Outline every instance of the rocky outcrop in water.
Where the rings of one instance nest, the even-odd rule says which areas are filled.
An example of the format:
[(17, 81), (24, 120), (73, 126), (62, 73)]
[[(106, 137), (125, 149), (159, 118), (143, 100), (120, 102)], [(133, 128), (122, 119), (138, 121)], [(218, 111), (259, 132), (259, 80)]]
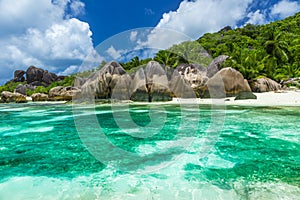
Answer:
[(260, 93), (265, 92), (276, 91), (281, 89), (281, 85), (273, 80), (269, 78), (259, 78), (255, 80), (250, 84), (253, 92), (258, 92)]
[(4, 103), (25, 103), (27, 102), (26, 98), (27, 97), (19, 93), (10, 93), (12, 92), (3, 91), (1, 94), (1, 101)]

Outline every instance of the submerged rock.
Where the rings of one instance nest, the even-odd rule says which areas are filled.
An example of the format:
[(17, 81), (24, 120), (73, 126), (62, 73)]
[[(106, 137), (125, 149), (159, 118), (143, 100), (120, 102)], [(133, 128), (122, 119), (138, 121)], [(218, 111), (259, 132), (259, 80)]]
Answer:
[(265, 92), (276, 91), (281, 89), (281, 85), (273, 80), (269, 78), (259, 78), (257, 79), (251, 83), (251, 88), (253, 92), (258, 92), (260, 93)]
[(10, 93), (12, 92), (3, 91), (1, 94), (1, 101), (4, 103), (25, 103), (27, 102), (26, 98), (27, 97), (19, 93)]

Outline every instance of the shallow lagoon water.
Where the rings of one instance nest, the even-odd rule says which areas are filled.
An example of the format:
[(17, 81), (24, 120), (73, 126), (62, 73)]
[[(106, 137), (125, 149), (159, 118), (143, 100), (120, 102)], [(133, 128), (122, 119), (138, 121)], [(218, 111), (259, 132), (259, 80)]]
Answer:
[[(74, 114), (72, 105), (52, 104), (0, 104), (0, 199), (141, 199), (299, 199), (300, 192), (300, 107), (226, 107), (226, 109), (213, 109), (209, 106), (200, 106), (198, 110), (186, 107), (184, 115), (179, 105), (156, 105), (152, 113), (155, 118), (151, 118), (148, 105), (129, 105), (130, 118), (118, 118), (129, 124), (133, 121), (137, 126), (119, 127), (120, 123), (116, 123), (114, 112), (118, 112), (122, 116), (127, 116), (128, 110), (126, 106), (118, 110), (112, 110), (110, 105), (100, 105), (93, 109), (88, 106), (79, 107)], [(117, 157), (107, 149), (102, 149), (98, 144), (97, 152), (104, 152), (103, 160), (94, 157), (78, 130), (86, 130), (87, 136), (99, 136), (99, 130), (93, 130), (93, 126), (75, 123), (76, 118), (90, 119), (95, 115), (104, 135), (113, 146), (144, 159), (130, 160), (127, 164), (131, 166), (125, 170), (117, 166), (122, 160), (122, 154)], [(210, 137), (210, 125), (220, 118), (211, 118), (215, 114), (223, 116), (220, 131), (217, 135)], [(152, 122), (155, 134), (147, 135), (151, 127), (146, 127)], [(173, 142), (177, 145), (182, 143), (184, 148), (174, 148)], [(155, 129), (156, 125), (163, 125), (159, 129)], [(146, 137), (137, 137), (139, 134), (148, 136)], [(210, 148), (202, 148), (208, 143)]]

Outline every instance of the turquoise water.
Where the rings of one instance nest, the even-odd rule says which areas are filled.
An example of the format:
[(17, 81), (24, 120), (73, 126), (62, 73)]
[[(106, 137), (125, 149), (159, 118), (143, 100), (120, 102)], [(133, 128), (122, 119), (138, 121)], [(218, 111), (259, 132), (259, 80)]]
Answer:
[(147, 105), (131, 105), (127, 107), (122, 105), (113, 108), (109, 105), (99, 105), (95, 108), (87, 106), (72, 107), (72, 105), (52, 104), (0, 104), (0, 199), (106, 199), (299, 199), (300, 192), (300, 108), (294, 107), (269, 108), (265, 107), (230, 107), (213, 109), (209, 106)]

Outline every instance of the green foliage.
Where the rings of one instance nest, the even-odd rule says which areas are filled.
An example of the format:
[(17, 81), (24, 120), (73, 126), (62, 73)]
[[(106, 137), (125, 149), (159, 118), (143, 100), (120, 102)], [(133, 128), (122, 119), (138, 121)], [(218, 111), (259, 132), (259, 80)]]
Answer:
[(4, 84), (6, 85), (0, 86), (0, 93), (4, 92), (2, 91), (14, 92), (14, 89), (20, 84), (24, 85), (26, 83), (24, 82), (7, 82), (9, 83)]
[(170, 52), (177, 58), (174, 59), (178, 62), (175, 64), (180, 63), (190, 63), (199, 64), (203, 66), (207, 66), (211, 63), (212, 59), (211, 57), (205, 49), (196, 41), (187, 41), (178, 45), (174, 45), (170, 48), (167, 50)]
[(128, 62), (126, 63), (120, 63), (125, 70), (127, 71), (131, 71), (135, 69), (136, 68), (140, 68), (138, 67), (143, 66), (145, 65), (153, 59), (151, 58), (149, 58), (140, 60), (138, 56), (137, 56), (133, 58)]
[(247, 79), (253, 79), (259, 76), (265, 76), (277, 80), (277, 81), (300, 76), (299, 69), (300, 71), (300, 13), (297, 13), (295, 16), (265, 25), (257, 26), (248, 23), (245, 27), (232, 30), (215, 33), (207, 33), (197, 40), (214, 58), (220, 55), (227, 55), (231, 57), (224, 65), (233, 67), (240, 71)]

